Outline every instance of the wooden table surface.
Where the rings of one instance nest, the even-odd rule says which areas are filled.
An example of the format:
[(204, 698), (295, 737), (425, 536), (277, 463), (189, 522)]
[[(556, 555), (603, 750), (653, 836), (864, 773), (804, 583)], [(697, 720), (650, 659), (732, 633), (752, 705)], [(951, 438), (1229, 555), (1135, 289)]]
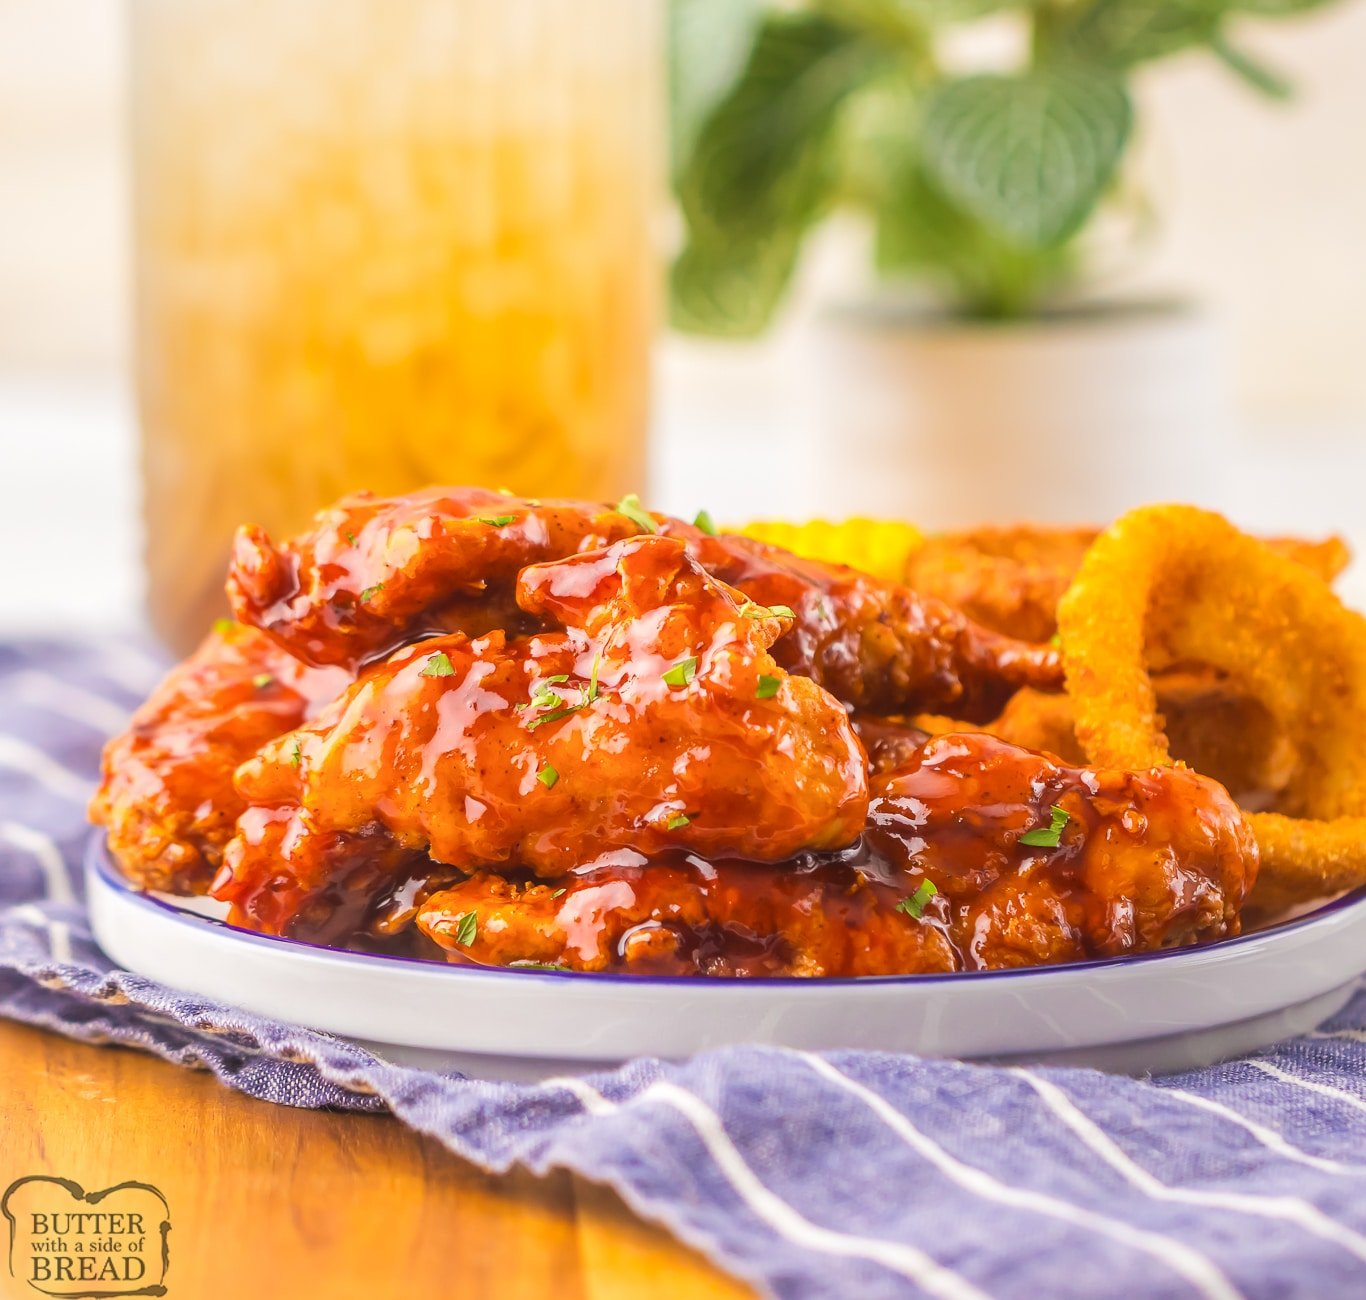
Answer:
[[(136, 1178), (161, 1188), (172, 1210), (167, 1300), (412, 1297), (632, 1300), (636, 1297), (732, 1300), (752, 1293), (660, 1230), (635, 1218), (612, 1192), (561, 1171), (540, 1180), (525, 1173), (489, 1177), (387, 1116), (305, 1111), (254, 1101), (223, 1087), (210, 1074), (183, 1069), (133, 1050), (92, 1047), (23, 1026), (0, 1021), (0, 1189), (23, 1175), (41, 1173), (73, 1179), (89, 1190)], [(0, 1295), (33, 1298), (39, 1294), (0, 1267)]]

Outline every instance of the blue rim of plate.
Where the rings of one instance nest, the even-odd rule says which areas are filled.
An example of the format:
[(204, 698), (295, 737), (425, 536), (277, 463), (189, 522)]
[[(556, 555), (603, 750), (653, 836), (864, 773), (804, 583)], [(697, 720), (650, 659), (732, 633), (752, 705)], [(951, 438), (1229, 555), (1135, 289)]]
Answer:
[(639, 975), (616, 972), (554, 971), (475, 964), (466, 966), (428, 958), (355, 952), (293, 938), (260, 933), (182, 908), (134, 888), (108, 855), (104, 833), (95, 830), (86, 844), (85, 867), (134, 903), (161, 912), (182, 923), (214, 926), (241, 940), (291, 949), (304, 949), (362, 965), (398, 963), (465, 974), (656, 985), (661, 984), (715, 987), (740, 986), (828, 987), (834, 985), (893, 985), (1012, 979), (1072, 972), (1101, 971), (1161, 961), (1198, 960), (1214, 953), (1254, 944), (1270, 935), (1293, 932), (1366, 903), (1366, 886), (1361, 886), (1305, 914), (1273, 926), (1212, 943), (1063, 964), (980, 971), (849, 977), (757, 976), (746, 978), (666, 975)]

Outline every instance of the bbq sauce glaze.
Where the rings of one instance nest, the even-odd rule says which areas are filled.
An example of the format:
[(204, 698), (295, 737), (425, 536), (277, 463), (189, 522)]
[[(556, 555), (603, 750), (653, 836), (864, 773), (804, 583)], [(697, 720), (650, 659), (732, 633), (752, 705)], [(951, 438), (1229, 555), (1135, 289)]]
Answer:
[(1183, 768), (1126, 774), (1071, 767), (987, 735), (966, 732), (897, 748), (900, 765), (876, 776), (864, 833), (846, 848), (770, 864), (676, 852), (650, 857), (619, 850), (550, 880), (519, 871), (461, 873), (420, 856), (368, 892), (343, 879), (290, 930), (295, 937), (463, 963), (676, 975), (745, 976), (864, 976), (991, 969), (1068, 962), (1202, 942), (1238, 932), (1238, 910), (1255, 877), (1256, 850), (1241, 813), (1222, 787)]

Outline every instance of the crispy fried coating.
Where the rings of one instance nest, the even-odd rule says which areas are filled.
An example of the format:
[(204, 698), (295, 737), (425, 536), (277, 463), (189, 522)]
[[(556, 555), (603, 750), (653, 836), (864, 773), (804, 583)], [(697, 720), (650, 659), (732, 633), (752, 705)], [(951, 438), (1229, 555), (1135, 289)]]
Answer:
[(314, 669), (298, 663), (257, 630), (232, 623), (212, 632), (194, 654), (176, 666), (132, 718), (127, 729), (107, 744), (102, 759), (102, 780), (90, 807), (91, 820), (107, 829), (109, 850), (126, 874), (141, 887), (181, 894), (202, 893), (208, 888), (244, 804), (231, 785), (234, 769), (264, 744), (298, 726), (349, 682), (351, 675), (339, 669)]
[(728, 534), (711, 536), (678, 521), (661, 520), (662, 532), (686, 539), (690, 552), (707, 570), (765, 606), (786, 606), (796, 613), (793, 628), (774, 648), (775, 657), (791, 672), (812, 677), (852, 709), (880, 713), (951, 710), (956, 716), (976, 720), (991, 718), (1014, 691), (1026, 685), (1052, 689), (1060, 685), (1060, 662), (1056, 649), (1011, 639), (982, 629), (944, 603), (849, 568), (799, 556), (751, 538)]
[[(1066, 962), (1200, 942), (1238, 932), (1240, 906), (1256, 872), (1257, 850), (1241, 812), (1221, 787), (1183, 768), (1143, 773), (1083, 771), (979, 733), (928, 740), (904, 765), (874, 779), (867, 831), (859, 849), (836, 860), (796, 862), (770, 868), (740, 861), (653, 862), (621, 853), (563, 877), (557, 887), (480, 874), (431, 896), (418, 913), (418, 926), (457, 960), (674, 974), (847, 976), (987, 969)], [(1054, 806), (1067, 814), (1055, 835), (1040, 832), (1055, 825)]]
[[(1216, 674), (1179, 670), (1155, 676), (1154, 686), (1172, 757), (1224, 785), (1244, 809), (1267, 807), (1283, 790), (1293, 770), (1295, 752), (1269, 712), (1255, 697), (1239, 692)], [(999, 716), (981, 728), (1013, 743), (1060, 756), (1069, 763), (1083, 764), (1088, 760), (1075, 731), (1076, 710), (1070, 696), (1025, 689), (1011, 698)], [(951, 719), (916, 719), (935, 735), (958, 727)]]
[[(1010, 636), (1036, 642), (1047, 642), (1056, 630), (1057, 605), (1077, 573), (1084, 555), (1099, 534), (1094, 527), (1053, 527), (1019, 525), (931, 535), (908, 554), (905, 583), (920, 593), (940, 599), (983, 626)], [(1269, 539), (1269, 546), (1330, 582), (1350, 561), (1350, 552), (1344, 540), (1335, 536), (1319, 541), (1290, 538)]]
[(1056, 606), (1097, 532), (1093, 527), (1053, 528), (1025, 526), (1006, 528), (981, 528), (969, 532), (932, 534), (909, 556), (905, 577), (907, 585), (924, 594), (935, 596), (985, 627), (1036, 642), (1047, 642), (1056, 630)]
[(497, 631), (475, 640), (456, 633), (419, 642), (371, 668), (312, 724), (268, 745), (238, 770), (237, 788), (249, 805), (213, 891), (254, 927), (284, 933), (302, 912), (311, 932), (331, 924), (339, 881), (352, 896), (422, 855), (462, 870), (524, 868), (552, 878), (612, 848), (654, 854), (673, 849), (775, 862), (803, 850), (836, 849), (858, 838), (867, 812), (866, 758), (840, 704), (811, 680), (786, 674), (767, 652), (788, 619), (764, 612), (703, 572), (678, 540), (645, 536), (522, 571), (516, 596), (522, 611), (563, 629), (515, 639)]
[(733, 861), (712, 864), (647, 862), (635, 859), (574, 873), (556, 885), (520, 882), (483, 872), (433, 895), (418, 913), (417, 926), (455, 959), (493, 965), (535, 965), (587, 971), (621, 970), (643, 974), (735, 976), (820, 976), (953, 971), (959, 965), (948, 933), (936, 924), (919, 925), (895, 910), (900, 890), (844, 868), (780, 866)]
[[(286, 649), (310, 662), (360, 666), (423, 634), (457, 629), (475, 634), (466, 620), (487, 601), (507, 611), (516, 574), (524, 565), (552, 561), (635, 534), (657, 532), (683, 540), (695, 561), (760, 604), (789, 606), (795, 613), (794, 627), (774, 652), (788, 670), (812, 677), (851, 707), (886, 712), (910, 709), (949, 709), (964, 717), (989, 718), (1019, 685), (1058, 686), (1062, 676), (1056, 651), (986, 632), (943, 603), (851, 569), (813, 560), (734, 534), (711, 535), (690, 524), (628, 506), (615, 510), (599, 503), (525, 500), (475, 489), (442, 488), (393, 499), (353, 496), (320, 515), (311, 532), (277, 547), (258, 530), (244, 529), (237, 538), (228, 589), (239, 618), (272, 634)], [(509, 632), (530, 629), (504, 617)]]
[(1177, 664), (1219, 671), (1236, 691), (1259, 702), (1294, 752), (1271, 812), (1255, 813), (1250, 820), (1260, 843), (1265, 894), (1324, 893), (1366, 882), (1366, 752), (1366, 619), (1344, 607), (1323, 579), (1212, 513), (1185, 506), (1160, 506), (1130, 512), (1097, 540), (1058, 610), (1069, 694), (1076, 708), (1076, 734), (1092, 762), (1133, 767), (1171, 763), (1171, 744), (1164, 730), (1152, 675)]

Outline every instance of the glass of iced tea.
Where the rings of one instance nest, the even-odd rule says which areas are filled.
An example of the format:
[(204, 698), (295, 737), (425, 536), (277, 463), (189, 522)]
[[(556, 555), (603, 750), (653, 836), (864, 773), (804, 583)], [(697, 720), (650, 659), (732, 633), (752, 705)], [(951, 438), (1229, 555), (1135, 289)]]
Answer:
[(649, 351), (658, 297), (655, 233), (663, 166), (659, 0), (129, 0), (132, 70), (138, 391), (143, 444), (149, 604), (154, 626), (173, 648), (186, 649), (221, 611), (224, 562), (234, 526), (248, 520), (287, 534), (335, 496), (364, 486), (385, 494), (432, 482), (477, 483), (528, 494), (613, 498), (642, 487)]

